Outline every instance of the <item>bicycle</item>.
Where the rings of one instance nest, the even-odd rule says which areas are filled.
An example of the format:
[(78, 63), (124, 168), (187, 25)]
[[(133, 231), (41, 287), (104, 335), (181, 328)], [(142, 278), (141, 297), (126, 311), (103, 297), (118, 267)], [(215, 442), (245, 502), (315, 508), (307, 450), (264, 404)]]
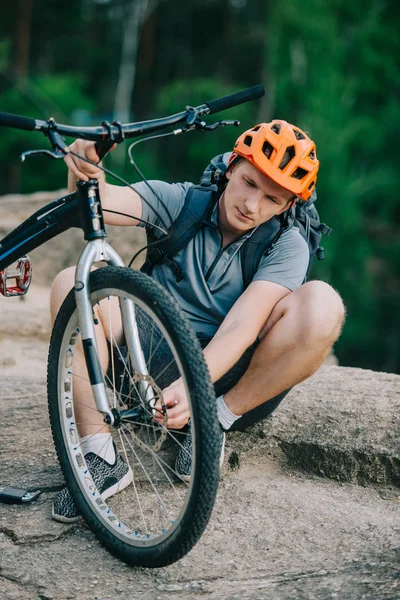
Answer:
[[(52, 433), (60, 465), (68, 487), (81, 515), (99, 540), (111, 553), (129, 564), (148, 567), (161, 567), (172, 563), (184, 556), (197, 542), (209, 521), (216, 495), (219, 476), (218, 424), (214, 391), (198, 340), (173, 297), (147, 275), (127, 268), (117, 253), (107, 242), (98, 181), (77, 182), (77, 190), (44, 206), (0, 241), (0, 292), (6, 296), (26, 294), (33, 274), (27, 253), (72, 227), (82, 228), (87, 244), (80, 256), (76, 269), (74, 287), (64, 300), (55, 322), (50, 341), (48, 360), (48, 406)], [(55, 158), (63, 158), (68, 150), (63, 136), (91, 140), (98, 144), (98, 155), (102, 158), (115, 143), (182, 124), (174, 133), (195, 130), (212, 130), (221, 125), (239, 124), (228, 120), (208, 125), (202, 117), (262, 96), (263, 86), (255, 86), (164, 118), (124, 125), (104, 122), (100, 127), (76, 127), (57, 124), (53, 119), (43, 121), (0, 112), (0, 126), (43, 132), (54, 149), (25, 152), (22, 158), (35, 154), (45, 154)], [(88, 468), (80, 443), (80, 429), (91, 424), (77, 421), (80, 402), (74, 392), (82, 378), (90, 383), (95, 404), (92, 430), (99, 431), (109, 428), (117, 449), (131, 470), (133, 482), (122, 491), (109, 499), (102, 497)], [(164, 379), (172, 368), (175, 379), (182, 377), (189, 402), (193, 442), (191, 482), (183, 481), (176, 472), (173, 460), (187, 432), (167, 429), (167, 409), (163, 401)], [(119, 306), (124, 338), (118, 341), (113, 334), (111, 319), (108, 328), (109, 361), (106, 373), (101, 367), (95, 329), (100, 305), (103, 316), (111, 313), (111, 302)], [(168, 344), (168, 364), (157, 365), (157, 357), (161, 344)], [(80, 370), (77, 348), (82, 343), (86, 365)], [(161, 404), (162, 423), (155, 423), (154, 414), (156, 402)], [(93, 264), (104, 260), (109, 265), (92, 271)], [(97, 425), (99, 412), (102, 416), (102, 426)], [(144, 329), (147, 333), (146, 344), (141, 333)], [(16, 261), (16, 270), (8, 269)]]

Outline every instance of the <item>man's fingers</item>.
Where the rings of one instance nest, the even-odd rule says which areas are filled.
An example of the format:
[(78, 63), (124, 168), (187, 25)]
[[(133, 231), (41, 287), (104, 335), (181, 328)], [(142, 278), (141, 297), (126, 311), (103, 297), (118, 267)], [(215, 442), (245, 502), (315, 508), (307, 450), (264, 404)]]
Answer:
[[(85, 149), (84, 151), (87, 158), (93, 162), (97, 164), (100, 160), (95, 148), (95, 147), (94, 143), (93, 145), (88, 145)], [(88, 167), (92, 166), (87, 163)]]
[[(64, 159), (68, 167), (72, 172), (75, 176), (84, 181), (88, 181), (90, 177), (91, 178), (99, 178), (102, 172), (98, 167), (87, 162), (71, 154), (67, 154), (67, 155)], [(71, 150), (85, 157), (85, 149), (78, 147), (72, 148), (71, 146)], [(98, 160), (98, 155), (94, 152), (93, 152), (88, 156), (89, 160)]]
[[(172, 397), (168, 398), (163, 397), (163, 401), (164, 403), (167, 408), (172, 408), (178, 405), (178, 401), (177, 399)], [(154, 408), (160, 411), (162, 410), (161, 400), (159, 400), (155, 403)]]
[[(171, 408), (167, 409), (167, 427), (170, 428), (175, 428), (173, 427), (182, 428), (186, 424), (190, 416), (188, 410), (180, 408), (179, 404)], [(155, 418), (159, 423), (163, 423), (163, 415), (159, 412), (157, 412)]]
[(180, 416), (168, 418), (167, 427), (170, 429), (181, 429), (187, 424), (189, 417), (188, 417), (184, 415), (178, 415)]
[(68, 155), (64, 158), (64, 160), (67, 165), (69, 169), (75, 176), (84, 181), (88, 181), (89, 177), (84, 173), (78, 169), (77, 165), (72, 156)]
[[(182, 411), (181, 411), (177, 409), (179, 408), (175, 407), (173, 408), (169, 408), (168, 407), (167, 412), (168, 422), (171, 418), (175, 418), (180, 415)], [(155, 417), (157, 421), (162, 422), (164, 417), (164, 416), (160, 410), (159, 409), (156, 413)]]

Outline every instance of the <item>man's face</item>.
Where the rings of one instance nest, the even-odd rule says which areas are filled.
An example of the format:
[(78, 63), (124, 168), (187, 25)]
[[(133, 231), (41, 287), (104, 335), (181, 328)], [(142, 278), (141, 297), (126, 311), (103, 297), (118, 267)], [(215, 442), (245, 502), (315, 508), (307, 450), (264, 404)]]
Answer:
[(243, 160), (227, 172), (228, 183), (220, 199), (219, 208), (220, 227), (223, 234), (230, 236), (238, 236), (282, 213), (294, 202), (292, 194), (258, 171), (249, 161)]

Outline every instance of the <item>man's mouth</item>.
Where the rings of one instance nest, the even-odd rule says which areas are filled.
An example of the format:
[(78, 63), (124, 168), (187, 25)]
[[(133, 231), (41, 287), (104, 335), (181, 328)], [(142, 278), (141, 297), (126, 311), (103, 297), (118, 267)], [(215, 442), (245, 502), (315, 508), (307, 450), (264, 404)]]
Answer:
[(253, 221), (253, 219), (252, 219), (243, 213), (241, 212), (239, 208), (235, 207), (236, 209), (236, 215), (238, 219), (248, 223)]

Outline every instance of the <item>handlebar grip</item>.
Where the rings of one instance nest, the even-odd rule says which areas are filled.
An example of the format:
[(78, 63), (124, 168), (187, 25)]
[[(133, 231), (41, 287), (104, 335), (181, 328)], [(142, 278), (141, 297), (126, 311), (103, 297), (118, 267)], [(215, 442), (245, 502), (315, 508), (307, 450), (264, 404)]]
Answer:
[(249, 101), (264, 96), (265, 92), (263, 85), (257, 85), (250, 88), (245, 89), (237, 92), (205, 103), (210, 109), (210, 113), (212, 114)]
[(103, 140), (99, 142), (96, 142), (95, 147), (95, 148), (100, 160), (102, 160), (114, 144), (114, 142), (109, 140)]
[(31, 131), (36, 129), (36, 123), (35, 119), (8, 113), (0, 112), (0, 126), (3, 126), (13, 128), (26, 130)]

